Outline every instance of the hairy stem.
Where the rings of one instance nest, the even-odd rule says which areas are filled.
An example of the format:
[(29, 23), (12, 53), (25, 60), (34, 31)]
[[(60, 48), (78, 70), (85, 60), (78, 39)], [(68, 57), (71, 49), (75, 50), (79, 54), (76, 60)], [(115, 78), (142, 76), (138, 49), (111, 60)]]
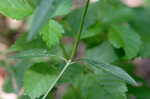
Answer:
[(79, 31), (77, 34), (74, 45), (71, 55), (70, 59), (73, 60), (74, 56), (75, 57), (78, 47), (80, 40), (81, 35), (83, 30), (84, 22), (85, 24), (85, 19), (87, 12), (90, 0), (87, 0), (86, 4), (82, 17), (81, 16), (81, 21)]

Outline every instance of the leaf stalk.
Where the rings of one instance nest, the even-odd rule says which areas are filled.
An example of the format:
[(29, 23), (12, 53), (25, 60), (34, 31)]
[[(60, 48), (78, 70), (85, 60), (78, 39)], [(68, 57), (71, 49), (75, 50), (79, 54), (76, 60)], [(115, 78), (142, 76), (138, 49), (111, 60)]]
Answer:
[(62, 76), (71, 63), (71, 60), (68, 60), (68, 61), (60, 73), (56, 79), (49, 88), (45, 95), (44, 95), (42, 99), (45, 99), (49, 93), (56, 84), (58, 81)]
[(70, 58), (72, 60), (73, 60), (77, 52), (80, 40), (82, 32), (83, 32), (83, 29), (85, 21), (86, 16), (88, 9), (90, 1), (91, 0), (87, 0), (84, 11), (83, 12), (83, 16), (82, 14), (81, 21), (79, 31), (76, 36), (76, 37), (73, 48)]

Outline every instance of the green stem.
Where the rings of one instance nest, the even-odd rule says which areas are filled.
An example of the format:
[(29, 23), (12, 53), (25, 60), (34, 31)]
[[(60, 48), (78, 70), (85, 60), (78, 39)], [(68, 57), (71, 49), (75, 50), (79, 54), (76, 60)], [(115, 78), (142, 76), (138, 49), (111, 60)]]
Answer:
[(61, 72), (60, 73), (56, 79), (51, 85), (50, 87), (46, 93), (43, 97), (42, 99), (45, 99), (49, 93), (56, 84), (58, 81), (62, 76), (71, 63), (71, 60), (68, 60), (68, 61)]
[(60, 78), (61, 78), (64, 73), (69, 66), (71, 63), (72, 65), (72, 61), (75, 56), (75, 54), (76, 54), (80, 39), (81, 33), (82, 33), (85, 20), (85, 19), (87, 12), (90, 0), (87, 0), (86, 5), (84, 10), (83, 15), (81, 19), (81, 22), (78, 34), (77, 34), (73, 49), (71, 55), (70, 59), (69, 59), (64, 67), (56, 79), (52, 84), (46, 93), (43, 97), (42, 99), (45, 99), (49, 93), (56, 84)]
[(87, 0), (86, 4), (82, 17), (81, 16), (81, 21), (79, 31), (77, 34), (74, 45), (71, 55), (70, 59), (73, 60), (74, 56), (75, 57), (78, 47), (80, 40), (81, 35), (83, 30), (84, 22), (85, 24), (85, 19), (87, 12), (90, 0)]

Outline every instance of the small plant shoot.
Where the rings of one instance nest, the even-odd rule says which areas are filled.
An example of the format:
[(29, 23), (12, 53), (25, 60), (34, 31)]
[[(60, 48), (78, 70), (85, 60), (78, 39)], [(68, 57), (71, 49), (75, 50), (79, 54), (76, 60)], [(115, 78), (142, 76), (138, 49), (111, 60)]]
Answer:
[[(134, 0), (135, 6), (129, 5), (133, 0), (0, 0), (0, 13), (3, 17), (22, 22), (26, 28), (21, 31), (14, 42), (10, 44), (8, 49), (0, 52), (0, 56), (3, 55), (7, 58), (0, 60), (0, 66), (5, 69), (8, 74), (2, 89), (8, 92), (16, 94), (16, 99), (150, 99), (150, 91), (149, 84), (150, 78), (147, 76), (139, 76), (138, 71), (138, 67), (142, 60), (150, 58), (150, 33), (149, 29), (150, 25), (150, 4), (149, 0)], [(2, 96), (0, 91), (0, 99), (7, 99)], [(136, 5), (138, 1), (142, 3)], [(141, 74), (146, 75), (145, 71)], [(130, 1), (129, 3), (125, 2)]]

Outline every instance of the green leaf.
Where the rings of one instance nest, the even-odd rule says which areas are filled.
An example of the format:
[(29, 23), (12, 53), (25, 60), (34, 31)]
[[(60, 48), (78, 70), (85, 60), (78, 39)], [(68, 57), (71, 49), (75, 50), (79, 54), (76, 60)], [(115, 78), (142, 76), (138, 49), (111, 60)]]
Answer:
[(19, 62), (12, 67), (14, 77), (15, 77), (18, 89), (19, 89), (18, 92), (23, 86), (24, 74), (27, 69), (31, 67), (34, 63), (27, 60), (20, 60)]
[(145, 43), (142, 48), (140, 52), (140, 56), (143, 58), (150, 58), (150, 51), (149, 53), (150, 49), (150, 43), (145, 44), (147, 43)]
[(32, 49), (31, 50), (27, 50), (17, 53), (15, 56), (11, 56), (11, 58), (20, 58), (18, 59), (24, 58), (22, 59), (27, 58), (31, 58), (38, 57), (42, 57), (55, 56), (53, 55), (46, 49)]
[(53, 4), (54, 0), (42, 0), (37, 9), (35, 13), (32, 21), (30, 30), (29, 31), (30, 35), (29, 33), (28, 39), (31, 40), (33, 36), (39, 32), (39, 31), (43, 26), (44, 25), (45, 25), (53, 13), (54, 11)]
[(25, 0), (34, 8), (35, 8), (40, 4), (41, 0)]
[(86, 28), (88, 29), (84, 31), (81, 36), (81, 39), (84, 39), (95, 36), (96, 35), (102, 33), (103, 30), (102, 25), (103, 24), (97, 23), (93, 25), (88, 28)]
[(0, 67), (5, 67), (5, 62), (2, 60), (0, 60)]
[(129, 25), (113, 25), (110, 30), (109, 33), (108, 38), (109, 36), (109, 40), (112, 45), (117, 48), (122, 48), (124, 49), (126, 54), (126, 58), (128, 59), (135, 58), (133, 57), (137, 56), (138, 53), (140, 49), (141, 45), (141, 40), (139, 35), (133, 30), (132, 29)]
[(33, 99), (37, 98), (46, 93), (49, 88), (54, 82), (56, 79), (58, 75), (58, 70), (57, 72), (56, 68), (52, 67), (54, 66), (47, 63), (38, 63), (36, 64), (29, 69), (25, 74), (24, 86), (25, 90), (25, 95), (27, 95), (31, 97), (31, 99)]
[(32, 99), (28, 96), (24, 95), (18, 98), (19, 99)]
[(103, 10), (106, 11), (105, 14), (102, 15), (104, 15), (102, 19), (102, 21), (105, 23), (109, 23), (107, 24), (111, 23), (115, 23), (124, 22), (132, 19), (133, 17), (133, 12), (130, 8), (121, 7), (117, 8), (113, 9), (115, 8), (109, 8), (109, 10), (107, 10), (109, 11)]
[(92, 61), (94, 60), (85, 59), (84, 61), (91, 66), (92, 69), (96, 70), (100, 69), (105, 71), (115, 76), (124, 81), (125, 81), (130, 84), (136, 86), (137, 84), (135, 80), (127, 73), (122, 69), (119, 67), (112, 65), (100, 62)]
[[(15, 65), (11, 66), (10, 65), (7, 69), (7, 72), (10, 74), (7, 78), (3, 87), (4, 91), (10, 93), (19, 93), (20, 91), (23, 86), (23, 84), (24, 74), (27, 69), (35, 63), (28, 61), (30, 60), (22, 60), (18, 61)], [(14, 82), (11, 81), (15, 81), (16, 86), (14, 88)]]
[[(78, 99), (127, 99), (126, 96), (127, 88), (124, 82), (121, 81), (115, 77), (109, 74), (102, 71), (97, 71), (100, 73), (96, 75), (94, 74), (87, 74), (79, 76), (73, 84), (73, 89), (75, 90), (71, 90), (78, 95)], [(63, 97), (65, 97), (64, 99), (74, 99), (76, 98), (72, 98), (76, 96), (72, 96), (73, 94), (70, 95), (70, 89), (69, 91), (69, 95), (68, 93)], [(68, 98), (67, 97), (68, 95)]]
[(0, 13), (1, 13), (12, 18), (17, 19), (23, 19), (23, 18), (32, 14), (33, 10), (32, 6), (25, 0), (0, 0)]
[(77, 89), (79, 88), (74, 88), (72, 85), (71, 88), (68, 88), (64, 95), (63, 94), (62, 99), (86, 99), (82, 97), (81, 92)]
[(150, 33), (149, 28), (150, 24), (149, 20), (150, 14), (148, 9), (142, 8), (137, 8), (139, 9), (134, 9), (135, 16), (131, 23), (132, 28), (133, 28), (138, 32), (141, 37), (142, 41), (142, 45), (141, 48), (142, 46), (140, 53), (140, 57), (145, 58), (149, 58), (150, 56), (150, 50), (149, 52), (150, 48), (150, 38), (149, 40)]
[(57, 4), (56, 9), (52, 17), (65, 15), (69, 13), (71, 11), (72, 5), (72, 0), (56, 0), (57, 3), (58, 1), (58, 6)]
[(3, 90), (8, 93), (16, 93), (17, 91), (14, 87), (12, 81), (14, 79), (12, 75), (6, 78), (3, 86)]
[(100, 5), (99, 4), (101, 13), (98, 12), (99, 18), (102, 22), (106, 24), (115, 23), (125, 22), (132, 19), (133, 17), (133, 12), (131, 8), (128, 8), (124, 6), (120, 6), (121, 3), (120, 2), (118, 6), (116, 3), (113, 4), (108, 1), (108, 2), (104, 0), (100, 0), (102, 1), (99, 1)]
[(38, 49), (40, 48), (41, 49), (47, 49), (47, 46), (46, 45), (39, 36), (38, 36), (31, 41), (29, 41), (31, 42), (27, 41), (27, 34), (24, 34), (20, 36), (16, 41), (10, 48), (10, 50), (17, 51), (26, 50), (39, 48)]
[(139, 87), (136, 87), (132, 88), (134, 87), (129, 87), (129, 96), (130, 94), (136, 96), (137, 99), (150, 99), (150, 93), (149, 95), (150, 89), (148, 86), (143, 85)]
[(44, 26), (40, 32), (41, 35), (43, 39), (46, 43), (49, 48), (52, 48), (50, 47), (54, 46), (58, 44), (60, 39), (62, 36), (62, 35), (64, 32), (63, 28), (60, 24), (53, 20), (50, 20), (48, 24)]
[(76, 64), (71, 64), (67, 70), (65, 72), (59, 82), (62, 83), (72, 83), (74, 80), (75, 79), (79, 77), (79, 76), (85, 72), (85, 71), (84, 67), (80, 64), (74, 63)]
[(31, 23), (31, 27), (29, 31), (30, 35), (29, 33), (28, 39), (31, 40), (34, 35), (38, 33), (41, 28), (46, 24), (47, 24), (50, 18), (63, 15), (68, 14), (72, 6), (72, 0), (61, 0), (63, 1), (57, 0), (42, 0), (37, 9), (34, 16), (32, 21)]
[(89, 48), (86, 52), (86, 56), (89, 60), (90, 59), (97, 61), (109, 63), (113, 62), (117, 60), (118, 60), (118, 58), (115, 52), (110, 43), (106, 41), (107, 42), (104, 42), (100, 45), (94, 48), (90, 49)]
[[(83, 6), (82, 8), (74, 10), (65, 17), (65, 21), (67, 26), (67, 30), (69, 27), (69, 30), (68, 30), (70, 34), (72, 34), (78, 32), (78, 28), (80, 23), (81, 17), (83, 10)], [(88, 10), (86, 17), (86, 19), (84, 19), (88, 21), (85, 21), (84, 25), (83, 30), (83, 32), (87, 32), (85, 31), (91, 26), (95, 24), (97, 20), (97, 10), (94, 9), (98, 9), (98, 6), (100, 6), (96, 3), (92, 4), (90, 4)]]

